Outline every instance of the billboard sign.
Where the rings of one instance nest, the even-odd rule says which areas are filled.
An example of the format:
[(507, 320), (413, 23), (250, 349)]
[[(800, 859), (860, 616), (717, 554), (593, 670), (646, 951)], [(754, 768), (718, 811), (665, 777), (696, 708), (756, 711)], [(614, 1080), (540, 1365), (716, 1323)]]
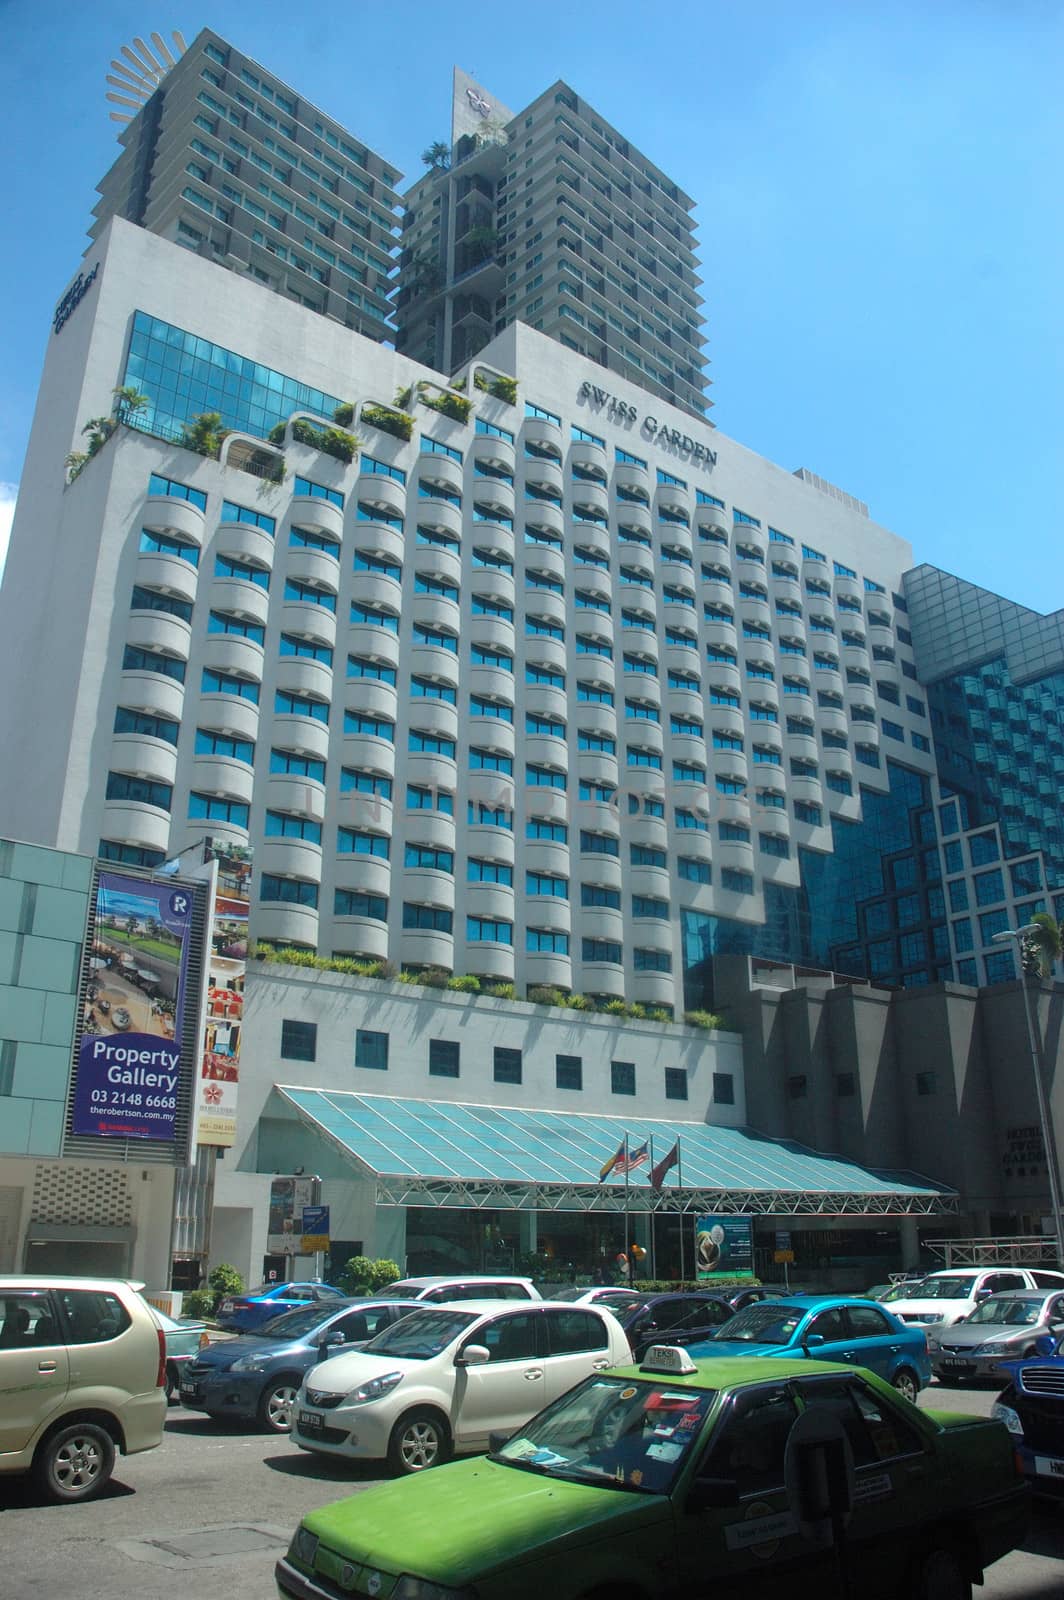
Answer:
[(72, 1127), (73, 1134), (174, 1141), (180, 1071), (182, 1023), (194, 902), (192, 890), (172, 881), (159, 882), (103, 871), (98, 876), (94, 920), (94, 943), (87, 954), (88, 973), (77, 1066)]
[(237, 1096), (248, 941), (248, 927), (251, 873), (251, 850), (225, 840), (207, 840), (204, 847), (204, 860), (218, 863), (210, 926), (205, 1034), (196, 1099), (195, 1139), (198, 1144), (227, 1147), (233, 1145), (236, 1135)]
[(330, 1244), (330, 1207), (325, 1205), (304, 1206), (302, 1214), (302, 1227), (301, 1248), (303, 1254), (314, 1254), (328, 1251)]
[(270, 1186), (267, 1251), (271, 1255), (303, 1254), (304, 1212), (320, 1204), (321, 1183), (318, 1176), (274, 1176)]
[(725, 1214), (700, 1217), (696, 1223), (695, 1257), (697, 1278), (701, 1281), (711, 1281), (718, 1277), (753, 1276), (752, 1217)]

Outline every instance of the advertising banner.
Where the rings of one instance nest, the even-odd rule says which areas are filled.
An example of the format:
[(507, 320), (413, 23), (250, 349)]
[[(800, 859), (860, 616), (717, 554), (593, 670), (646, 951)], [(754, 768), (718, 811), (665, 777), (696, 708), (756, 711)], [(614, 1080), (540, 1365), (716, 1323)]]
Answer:
[(251, 865), (251, 853), (247, 848), (229, 842), (207, 840), (204, 847), (204, 860), (217, 862), (217, 878), (210, 925), (205, 1037), (196, 1104), (196, 1142), (205, 1145), (231, 1147), (236, 1137), (237, 1095), (247, 953)]
[(280, 1176), (272, 1179), (270, 1189), (267, 1252), (272, 1255), (291, 1255), (303, 1253), (303, 1220), (305, 1211), (320, 1203), (321, 1181), (315, 1176)]
[(101, 871), (97, 888), (94, 944), (88, 955), (89, 973), (78, 1058), (73, 1115), (73, 1134), (173, 1141), (178, 1089), (183, 1008), (194, 900), (190, 889)]
[(724, 1276), (753, 1276), (752, 1217), (726, 1214), (701, 1217), (696, 1221), (696, 1275), (701, 1282)]
[(302, 1229), (301, 1248), (303, 1254), (313, 1254), (327, 1252), (330, 1246), (330, 1207), (325, 1205), (304, 1206), (302, 1216)]

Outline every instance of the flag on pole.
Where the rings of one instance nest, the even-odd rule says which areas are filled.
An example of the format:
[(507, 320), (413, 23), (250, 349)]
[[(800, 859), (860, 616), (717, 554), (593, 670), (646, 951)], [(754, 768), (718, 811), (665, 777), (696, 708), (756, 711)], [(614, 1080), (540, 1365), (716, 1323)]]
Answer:
[(616, 1151), (604, 1164), (600, 1170), (599, 1177), (600, 1182), (604, 1181), (610, 1174), (619, 1169), (622, 1173), (627, 1170), (624, 1164), (627, 1156), (627, 1135), (625, 1135)]
[(667, 1174), (679, 1161), (679, 1140), (677, 1140), (670, 1152), (648, 1171), (648, 1180), (651, 1186), (659, 1191)]
[(642, 1145), (622, 1155), (619, 1167), (626, 1175), (649, 1159), (649, 1151), (648, 1142), (644, 1141)]

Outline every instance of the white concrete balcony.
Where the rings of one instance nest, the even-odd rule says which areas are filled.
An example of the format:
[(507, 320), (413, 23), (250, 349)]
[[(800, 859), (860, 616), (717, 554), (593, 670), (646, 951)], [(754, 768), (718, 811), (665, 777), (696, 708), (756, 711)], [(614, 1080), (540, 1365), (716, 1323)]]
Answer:
[(572, 922), (569, 902), (561, 898), (541, 894), (523, 896), (523, 919), (526, 925), (549, 931), (554, 934), (570, 934)]
[(496, 518), (513, 519), (515, 512), (515, 497), (513, 485), (504, 481), (490, 477), (479, 477), (474, 480), (472, 495), (477, 507), (488, 512)]
[(535, 500), (528, 500), (524, 503), (523, 514), (525, 526), (530, 529), (540, 529), (559, 538), (565, 534), (565, 519), (562, 509), (548, 502)]
[(199, 547), (203, 545), (205, 537), (205, 515), (198, 508), (186, 500), (166, 495), (148, 495), (145, 499), (141, 516), (142, 527), (153, 532), (170, 534)]
[[(332, 502), (318, 496), (293, 495), (289, 509), (289, 524), (310, 529), (323, 535), (339, 545), (343, 537), (343, 510)], [(227, 539), (231, 530), (227, 527)]]
[[(351, 654), (372, 660), (383, 667), (398, 668), (400, 652), (398, 634), (371, 623), (351, 623), (346, 630), (346, 648)], [(453, 663), (454, 657), (448, 652), (433, 650), (433, 656), (439, 656)], [(417, 646), (415, 650), (419, 651), (427, 647)], [(415, 670), (424, 670), (422, 666)]]
[(608, 466), (608, 457), (606, 449), (601, 445), (588, 440), (574, 440), (569, 445), (569, 467), (579, 467), (601, 476), (605, 483)]
[[(499, 756), (513, 761), (517, 751), (517, 738), (514, 726), (499, 719), (478, 714), (475, 708), (471, 708), (466, 729), (470, 746), (490, 751), (493, 756)], [(525, 736), (522, 735), (521, 746), (522, 754), (525, 747)]]
[[(846, 685), (846, 697), (849, 707), (860, 707), (873, 711), (877, 711), (877, 702), (875, 692), (871, 685), (852, 682)], [(860, 726), (864, 728), (863, 722)]]
[[(457, 787), (457, 763), (455, 759), (436, 753), (423, 751), (411, 752), (406, 757), (405, 775), (408, 782), (423, 788), (436, 789), (454, 793)], [(381, 767), (386, 771), (390, 769)]]
[(295, 657), (283, 657), (278, 664), (277, 677), (277, 687), (290, 693), (328, 702), (332, 695), (333, 673), (331, 668), (314, 660)]
[(311, 907), (285, 902), (260, 901), (256, 903), (254, 914), (254, 937), (264, 942), (318, 949), (318, 911)]
[(281, 608), (281, 627), (284, 632), (300, 636), (311, 642), (331, 648), (336, 646), (337, 624), (336, 614), (316, 604), (298, 601), (285, 601)]
[(381, 511), (388, 516), (404, 517), (407, 505), (406, 486), (392, 478), (378, 472), (360, 472), (356, 486), (357, 498), (360, 503)]
[(209, 597), (211, 605), (218, 610), (228, 612), (265, 626), (269, 613), (269, 591), (256, 584), (235, 578), (214, 578), (211, 582)]
[(564, 724), (568, 716), (568, 702), (565, 690), (542, 684), (529, 684), (525, 687), (524, 704), (529, 712), (559, 720)]
[[(735, 621), (727, 622), (720, 620), (704, 620), (702, 627), (703, 638), (706, 645), (735, 652), (737, 648), (737, 634)], [(718, 663), (710, 663), (711, 668), (715, 668)]]
[(127, 625), (127, 642), (132, 647), (157, 653), (177, 662), (187, 663), (190, 651), (191, 627), (189, 623), (180, 618), (164, 612), (152, 610), (131, 610)]
[(836, 574), (833, 580), (833, 590), (836, 600), (841, 597), (859, 602), (863, 605), (864, 599), (864, 593), (863, 586), (859, 578)]
[(219, 756), (196, 756), (192, 764), (190, 787), (199, 792), (250, 803), (253, 795), (254, 773), (251, 767), (239, 761)]
[[(253, 701), (227, 693), (208, 693), (201, 695), (197, 715), (202, 725), (227, 736), (256, 740), (259, 728), (259, 705)], [(308, 719), (299, 718), (300, 723)]]
[(615, 488), (647, 493), (649, 499), (651, 484), (650, 473), (646, 467), (633, 463), (616, 461), (612, 470), (612, 481)]
[(273, 568), (275, 552), (274, 541), (268, 534), (250, 524), (240, 523), (230, 523), (220, 527), (215, 537), (215, 546), (218, 554), (268, 572)]
[[(334, 870), (336, 890), (378, 896), (388, 899), (393, 892), (397, 892), (396, 881), (391, 865), (387, 859), (338, 850)], [(392, 840), (392, 852), (397, 851), (398, 845)]]
[(334, 948), (352, 952), (360, 956), (387, 960), (389, 952), (389, 933), (387, 925), (376, 920), (357, 916), (348, 916), (340, 914), (332, 918)]
[(174, 747), (165, 741), (151, 736), (138, 734), (115, 734), (112, 743), (111, 766), (113, 770), (173, 785), (176, 777), (177, 763), (177, 753)]
[[(450, 493), (462, 493), (464, 486), (464, 476), (462, 463), (435, 453), (426, 453), (419, 457), (417, 467), (419, 485), (423, 486), (431, 492), (438, 487)], [(476, 452), (473, 459), (480, 459)]]
[[(516, 454), (513, 444), (502, 438), (484, 434), (475, 434), (472, 447), (473, 459), (475, 463), (500, 469), (513, 474), (516, 468)], [(526, 477), (531, 468), (541, 466), (541, 462), (529, 458), (525, 464)], [(560, 467), (558, 467), (559, 481), (560, 487)]]
[[(513, 608), (515, 604), (515, 577), (510, 573), (490, 568), (476, 568), (470, 573), (469, 584), (470, 590), (474, 594)], [(419, 557), (418, 564), (419, 570), (426, 571), (432, 570)], [(546, 597), (547, 591), (535, 591), (535, 598)], [(427, 554), (438, 554), (442, 556), (445, 552), (423, 552)], [(441, 567), (440, 576), (445, 575)]]
[[(553, 840), (528, 838), (523, 843), (523, 858), (526, 869), (564, 877), (570, 876), (573, 868), (573, 858), (567, 845)], [(531, 804), (526, 808), (530, 814), (544, 815), (535, 804)]]
[(233, 675), (258, 683), (262, 680), (264, 656), (263, 645), (239, 635), (208, 634), (204, 648), (204, 666), (224, 674)]
[[(649, 1008), (664, 1006), (682, 1009), (682, 993), (671, 973), (638, 971), (632, 974), (630, 999)], [(674, 966), (678, 963), (674, 957)]]
[(456, 741), (459, 734), (459, 714), (457, 706), (431, 697), (419, 697), (410, 701), (406, 709), (406, 716), (411, 727), (431, 735)]
[[(302, 715), (282, 713), (273, 717), (271, 727), (271, 739), (280, 747), (295, 753), (325, 760), (329, 754), (329, 723)], [(225, 715), (229, 708), (219, 706), (220, 701), (233, 699), (227, 696), (213, 697), (219, 713)]]
[(605, 486), (582, 480), (574, 480), (570, 486), (570, 498), (574, 513), (574, 530), (578, 531), (585, 526), (580, 520), (580, 513), (607, 516), (609, 512), (609, 497)]
[[(373, 572), (355, 571), (352, 587), (352, 599), (361, 604), (397, 617), (402, 609), (402, 586), (394, 578)], [(426, 598), (418, 596), (419, 602)], [(454, 607), (450, 612), (453, 618)]]
[(818, 706), (815, 713), (817, 726), (824, 732), (831, 732), (847, 736), (851, 733), (851, 725), (844, 709), (827, 706)]
[(574, 709), (575, 719), (582, 731), (611, 738), (617, 738), (619, 722), (617, 709), (612, 706), (596, 703), (578, 702)]
[[(741, 693), (743, 686), (743, 678), (738, 664), (730, 664), (726, 662), (706, 661), (704, 669), (707, 695), (714, 687), (729, 693)], [(759, 700), (762, 687), (774, 692), (774, 685), (770, 682), (759, 682), (757, 686)], [(772, 705), (778, 702), (769, 701)]]
[[(616, 502), (614, 516), (619, 529), (630, 529), (643, 536), (648, 536), (652, 533), (653, 521), (650, 508), (639, 503), (622, 500)], [(622, 539), (619, 549), (623, 553), (626, 548)]]
[(548, 987), (569, 991), (573, 988), (573, 965), (571, 957), (544, 952), (527, 951), (522, 953), (523, 972), (527, 988)]
[[(313, 778), (293, 773), (272, 773), (268, 775), (266, 786), (266, 804), (271, 809), (280, 810), (319, 821), (325, 818), (325, 787), (323, 783)], [(246, 798), (251, 799), (250, 784)], [(228, 780), (234, 782), (232, 774), (228, 774)]]
[(521, 438), (524, 443), (544, 449), (561, 461), (563, 448), (563, 436), (561, 427), (555, 423), (544, 418), (526, 417), (521, 425)]
[(151, 552), (142, 552), (138, 554), (135, 570), (135, 583), (190, 602), (195, 600), (198, 584), (198, 571), (190, 563), (176, 556)]
[(730, 536), (732, 526), (731, 519), (726, 509), (705, 505), (697, 505), (695, 511), (695, 521), (698, 529), (704, 528)]
[(399, 935), (399, 958), (402, 966), (425, 966), (439, 968), (450, 973), (454, 971), (454, 935), (430, 930), (403, 928)]
[(256, 849), (256, 865), (261, 865), (263, 873), (318, 883), (321, 879), (322, 853), (321, 845), (295, 838), (266, 837), (259, 840)]
[(550, 494), (561, 496), (564, 488), (564, 474), (560, 463), (544, 458), (528, 457), (522, 463), (522, 471), (525, 486)]
[(146, 849), (167, 852), (170, 846), (171, 824), (170, 813), (157, 807), (124, 801), (107, 801), (102, 808), (101, 833), (106, 838), (142, 847)]

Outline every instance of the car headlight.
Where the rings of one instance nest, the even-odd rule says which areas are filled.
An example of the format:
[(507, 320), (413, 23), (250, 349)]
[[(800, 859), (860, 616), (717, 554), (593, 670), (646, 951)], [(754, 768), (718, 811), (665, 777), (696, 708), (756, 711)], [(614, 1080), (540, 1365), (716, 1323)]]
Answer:
[(978, 1353), (982, 1355), (1014, 1353), (1014, 1347), (1008, 1342), (999, 1340), (995, 1341), (991, 1340), (983, 1343), (978, 1348)]
[(312, 1569), (319, 1542), (318, 1538), (301, 1524), (297, 1529), (291, 1542), (289, 1554), (302, 1565)]
[(359, 1404), (377, 1400), (392, 1392), (402, 1380), (404, 1373), (397, 1371), (378, 1376), (369, 1380), (348, 1394), (345, 1401), (350, 1404)]
[(459, 1589), (439, 1584), (409, 1574), (405, 1574), (400, 1577), (392, 1594), (392, 1600), (475, 1600), (475, 1590), (468, 1587)]
[(1004, 1424), (1010, 1433), (1022, 1437), (1024, 1431), (1020, 1417), (1013, 1408), (1000, 1402), (995, 1402), (990, 1411), (991, 1419), (1000, 1421)]
[(260, 1372), (264, 1370), (271, 1358), (255, 1353), (251, 1353), (238, 1358), (232, 1365), (231, 1370), (235, 1372)]

